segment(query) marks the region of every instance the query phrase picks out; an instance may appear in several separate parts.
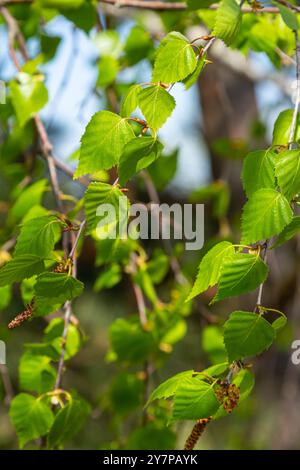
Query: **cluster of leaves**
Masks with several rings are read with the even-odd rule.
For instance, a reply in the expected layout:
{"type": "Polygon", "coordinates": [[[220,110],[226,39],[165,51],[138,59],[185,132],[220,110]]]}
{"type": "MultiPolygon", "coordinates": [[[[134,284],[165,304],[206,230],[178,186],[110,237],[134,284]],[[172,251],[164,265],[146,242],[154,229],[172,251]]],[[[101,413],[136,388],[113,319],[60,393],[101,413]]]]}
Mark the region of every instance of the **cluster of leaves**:
{"type": "MultiPolygon", "coordinates": [[[[127,221],[130,201],[123,190],[128,181],[147,168],[158,190],[164,188],[174,175],[176,168],[176,155],[165,156],[157,133],[174,111],[176,104],[171,92],[174,84],[181,83],[187,90],[195,83],[208,61],[206,47],[174,31],[164,37],[157,48],[149,34],[141,25],[133,27],[124,43],[113,29],[97,33],[94,42],[99,52],[97,87],[122,97],[121,108],[98,111],[89,122],[82,137],[75,179],[88,175],[92,179],[82,199],[71,198],[71,207],[66,214],[43,207],[42,200],[49,187],[46,179],[40,179],[45,167],[40,159],[30,170],[30,183],[26,184],[27,168],[17,159],[34,141],[33,117],[46,105],[48,95],[40,65],[52,59],[59,44],[59,38],[40,36],[40,54],[33,60],[27,61],[9,84],[8,102],[0,116],[4,131],[10,133],[1,149],[8,162],[4,172],[12,202],[1,239],[17,238],[13,254],[5,249],[1,251],[0,288],[2,309],[10,303],[13,285],[19,282],[24,305],[32,318],[48,315],[59,310],[82,294],[83,285],[73,274],[72,257],[63,251],[61,242],[65,233],[78,231],[82,209],[87,223],[85,235],[91,235],[96,247],[96,267],[102,269],[94,285],[95,292],[114,287],[126,274],[147,300],[146,319],[137,314],[113,321],[109,332],[110,348],[106,358],[128,368],[114,379],[103,407],[112,408],[120,416],[125,416],[142,405],[149,361],[155,369],[163,366],[173,348],[186,334],[186,317],[192,310],[191,300],[211,287],[219,286],[211,303],[256,290],[268,277],[268,268],[264,256],[266,249],[284,244],[300,230],[300,218],[292,212],[300,190],[300,152],[298,148],[300,129],[297,122],[294,138],[296,149],[290,149],[289,142],[293,120],[293,109],[282,112],[275,123],[272,146],[266,150],[251,152],[244,160],[242,180],[247,199],[241,221],[241,241],[238,245],[224,240],[212,247],[202,259],[196,280],[191,290],[188,283],[176,284],[167,303],[160,302],[156,286],[163,282],[170,268],[170,261],[162,249],[155,250],[150,258],[138,240],[102,237],[97,227],[101,218],[96,209],[101,204],[111,204],[116,208],[117,219],[105,225],[103,236],[127,221]],[[150,83],[118,84],[118,73],[146,58],[154,65],[150,83]],[[110,185],[103,177],[114,166],[118,172],[118,182],[110,185]]],[[[230,412],[250,394],[254,384],[254,378],[244,360],[262,353],[272,345],[278,329],[284,327],[285,317],[282,312],[272,324],[268,319],[269,308],[257,304],[253,312],[233,311],[224,325],[224,335],[220,340],[222,359],[203,371],[185,371],[170,378],[154,391],[148,401],[148,412],[156,418],[129,436],[128,447],[137,447],[146,440],[149,446],[171,448],[174,444],[174,432],[163,430],[166,418],[172,421],[186,419],[219,418],[230,412]],[[164,402],[172,398],[172,409],[164,402]]],[[[11,401],[10,414],[22,448],[29,442],[45,436],[48,448],[60,448],[76,434],[90,412],[90,405],[75,392],[70,393],[57,387],[57,371],[53,365],[61,360],[68,361],[79,351],[84,339],[75,320],[69,323],[67,337],[63,339],[64,323],[60,317],[49,321],[41,343],[26,344],[19,366],[19,381],[22,392],[11,401]]],[[[202,19],[216,37],[246,53],[250,49],[266,52],[278,67],[277,45],[290,54],[292,48],[293,32],[298,24],[295,14],[279,5],[283,20],[254,15],[242,16],[241,8],[235,0],[222,0],[217,12],[198,10],[198,1],[188,0],[190,14],[202,19]]],[[[85,31],[90,31],[95,22],[94,2],[59,0],[38,0],[31,5],[33,31],[24,32],[29,37],[37,32],[40,15],[49,20],[59,12],[85,31]]],[[[228,187],[217,183],[202,195],[214,198],[217,217],[222,217],[228,208],[228,187]]],[[[206,1],[203,8],[214,2],[206,1]]]]}

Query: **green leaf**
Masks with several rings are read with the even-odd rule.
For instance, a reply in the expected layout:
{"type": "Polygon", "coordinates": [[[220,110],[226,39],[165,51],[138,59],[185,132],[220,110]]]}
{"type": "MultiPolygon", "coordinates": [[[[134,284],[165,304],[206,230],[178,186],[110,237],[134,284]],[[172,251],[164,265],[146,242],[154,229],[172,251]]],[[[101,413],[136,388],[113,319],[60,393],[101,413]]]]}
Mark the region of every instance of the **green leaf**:
{"type": "Polygon", "coordinates": [[[176,150],[169,155],[163,155],[153,163],[151,165],[148,170],[155,184],[158,191],[164,189],[171,180],[172,180],[176,173],[177,167],[178,155],[178,151],[176,150]]]}
{"type": "Polygon", "coordinates": [[[0,270],[0,287],[29,278],[45,270],[45,266],[43,261],[40,257],[33,255],[21,255],[6,263],[0,270]]]}
{"type": "Polygon", "coordinates": [[[202,334],[201,343],[203,351],[207,354],[211,363],[216,364],[223,362],[227,359],[227,354],[224,345],[223,340],[223,336],[221,328],[215,325],[207,325],[203,330],[202,334]]]}
{"type": "Polygon", "coordinates": [[[34,355],[27,351],[22,357],[20,361],[19,368],[19,377],[20,385],[21,389],[29,391],[33,391],[39,393],[43,393],[51,390],[54,386],[56,378],[56,370],[52,367],[50,363],[51,359],[49,357],[45,356],[34,355]]]}
{"type": "Polygon", "coordinates": [[[212,384],[205,383],[200,377],[185,378],[178,387],[175,395],[172,420],[195,420],[210,417],[219,409],[219,403],[215,395],[212,384]]]}
{"type": "Polygon", "coordinates": [[[117,76],[119,69],[119,65],[118,61],[115,57],[111,56],[103,56],[100,60],[98,66],[98,71],[97,86],[100,87],[105,87],[113,83],[117,76]]]}
{"type": "Polygon", "coordinates": [[[112,408],[116,414],[121,415],[125,415],[134,410],[142,404],[145,405],[142,401],[143,397],[143,380],[135,374],[131,373],[121,373],[116,376],[113,381],[110,387],[109,394],[112,408]]]}
{"type": "Polygon", "coordinates": [[[238,360],[250,356],[255,356],[261,353],[265,350],[270,347],[276,336],[275,331],[271,324],[266,321],[262,316],[255,313],[242,311],[235,311],[230,316],[224,326],[224,342],[228,353],[229,361],[238,360]]]}
{"type": "Polygon", "coordinates": [[[104,30],[106,31],[101,31],[97,33],[93,41],[95,45],[101,56],[112,56],[118,58],[122,52],[123,46],[119,35],[117,31],[113,30],[104,30]]]}
{"type": "MultiPolygon", "coordinates": [[[[281,112],[278,117],[275,123],[273,133],[273,137],[272,144],[275,146],[286,146],[289,142],[292,122],[294,110],[292,109],[288,109],[281,112]]],[[[300,138],[300,117],[298,112],[296,123],[295,142],[298,142],[300,138]]]]}
{"type": "Polygon", "coordinates": [[[272,247],[273,248],[280,246],[295,236],[300,230],[300,216],[294,216],[292,220],[283,230],[279,235],[276,241],[272,247]]]}
{"type": "Polygon", "coordinates": [[[140,91],[138,95],[138,101],[139,107],[144,115],[148,125],[155,130],[161,128],[168,118],[172,113],[176,105],[175,100],[164,88],[158,85],[152,85],[140,91]]]}
{"type": "Polygon", "coordinates": [[[193,72],[197,65],[197,59],[193,48],[187,39],[182,35],[171,32],[167,36],[163,41],[157,52],[153,71],[152,82],[156,83],[163,82],[161,83],[171,84],[184,79],[193,72]]]}
{"type": "Polygon", "coordinates": [[[122,274],[120,266],[117,264],[113,264],[110,266],[101,273],[97,278],[94,284],[93,288],[95,292],[99,292],[104,289],[112,288],[120,282],[122,278],[122,274]]]}
{"type": "MultiPolygon", "coordinates": [[[[103,206],[108,205],[115,209],[115,214],[112,213],[107,223],[108,231],[107,235],[109,234],[109,230],[116,230],[117,224],[127,222],[128,214],[128,205],[129,203],[127,199],[117,186],[104,183],[95,183],[90,184],[84,196],[84,205],[87,222],[87,233],[89,233],[96,228],[99,222],[103,223],[103,214],[97,215],[97,208],[103,206]]],[[[105,229],[106,225],[101,228],[105,229]]],[[[101,234],[98,230],[97,234],[101,234]]]]}
{"type": "Polygon", "coordinates": [[[122,117],[130,117],[133,112],[135,111],[138,106],[138,95],[142,89],[141,89],[140,85],[134,85],[129,88],[129,89],[123,99],[121,104],[121,108],[120,113],[122,117]]]}
{"type": "Polygon", "coordinates": [[[214,28],[212,34],[223,40],[228,46],[234,41],[238,34],[240,30],[242,21],[242,15],[241,8],[235,0],[222,0],[216,14],[216,20],[214,28]]]}
{"type": "Polygon", "coordinates": [[[76,9],[80,7],[86,1],[84,0],[38,0],[38,1],[43,8],[55,8],[64,10],[65,9],[76,9]]]}
{"type": "Polygon", "coordinates": [[[14,426],[19,440],[20,448],[24,448],[25,444],[29,441],[36,439],[47,434],[53,423],[53,415],[51,409],[44,403],[40,399],[24,393],[21,393],[12,400],[9,415],[14,426]]]}
{"type": "Polygon", "coordinates": [[[223,241],[214,246],[203,258],[200,264],[199,269],[196,280],[192,289],[186,301],[188,301],[206,290],[210,287],[215,285],[218,281],[221,273],[221,268],[223,264],[226,259],[231,257],[235,252],[233,245],[229,242],[223,241]]]}
{"type": "Polygon", "coordinates": [[[42,75],[38,74],[32,76],[21,71],[17,76],[17,79],[10,82],[10,91],[12,103],[14,107],[18,121],[21,127],[25,125],[27,121],[36,115],[36,113],[44,107],[48,100],[48,93],[44,84],[41,80],[42,75]]]}
{"type": "Polygon", "coordinates": [[[134,133],[127,120],[109,111],[100,111],[93,116],[86,128],[81,140],[79,164],[75,173],[75,177],[105,169],[109,169],[118,163],[120,157],[126,144],[134,137],[134,133]]]}
{"type": "Polygon", "coordinates": [[[144,168],[148,167],[154,160],[158,158],[163,148],[162,144],[157,140],[151,137],[137,137],[132,140],[125,146],[124,151],[120,158],[119,167],[119,177],[120,183],[123,187],[129,179],[135,174],[144,168]]]}
{"type": "Polygon", "coordinates": [[[12,291],[11,286],[7,285],[6,286],[0,287],[0,310],[2,310],[4,309],[10,304],[12,296],[12,291]]]}
{"type": "Polygon", "coordinates": [[[296,14],[287,7],[275,1],[271,1],[279,10],[283,20],[288,27],[292,30],[298,30],[299,26],[298,20],[296,14]]]}
{"type": "Polygon", "coordinates": [[[77,397],[71,399],[56,415],[48,436],[48,447],[52,449],[69,440],[79,432],[91,411],[90,405],[83,399],[77,397]]]}
{"type": "Polygon", "coordinates": [[[17,256],[24,254],[32,254],[46,258],[54,248],[55,244],[59,240],[61,232],[61,222],[57,217],[49,215],[51,216],[38,217],[30,220],[22,225],[21,231],[18,237],[14,255],[17,256]]]}
{"type": "Polygon", "coordinates": [[[148,422],[145,426],[135,429],[129,437],[126,447],[129,451],[131,449],[142,450],[171,450],[176,448],[176,434],[170,429],[163,426],[155,420],[155,422],[148,422]]]}
{"type": "Polygon", "coordinates": [[[117,356],[118,360],[132,363],[141,362],[149,355],[154,345],[154,341],[151,333],[143,331],[139,322],[137,321],[130,321],[119,318],[110,326],[109,334],[111,345],[113,350],[117,356]]]}
{"type": "Polygon", "coordinates": [[[149,32],[144,29],[141,25],[134,25],[131,30],[126,40],[124,48],[124,52],[126,53],[126,63],[131,66],[137,63],[142,60],[147,58],[153,47],[153,41],[149,32]]]}
{"type": "Polygon", "coordinates": [[[203,55],[202,57],[198,59],[196,69],[184,79],[181,81],[184,83],[185,87],[186,90],[190,89],[197,81],[201,72],[202,72],[207,62],[206,59],[206,55],[203,55]]]}
{"type": "Polygon", "coordinates": [[[188,378],[192,378],[195,373],[194,370],[190,370],[181,372],[171,377],[165,381],[160,384],[155,390],[153,390],[148,400],[147,405],[153,401],[159,399],[166,399],[171,397],[175,395],[178,388],[182,381],[188,378]]]}
{"type": "Polygon", "coordinates": [[[288,200],[291,200],[295,195],[299,193],[300,189],[300,150],[288,150],[280,153],[277,157],[275,163],[275,172],[278,182],[279,187],[288,200]]]}
{"type": "Polygon", "coordinates": [[[246,253],[237,253],[224,262],[221,272],[218,291],[211,303],[230,297],[243,294],[257,288],[266,279],[268,272],[268,268],[260,256],[246,253]]]}
{"type": "Polygon", "coordinates": [[[256,191],[262,188],[276,188],[275,181],[275,153],[270,149],[265,150],[260,150],[249,153],[246,157],[243,163],[243,170],[242,174],[243,186],[248,198],[256,191]]]}
{"type": "Polygon", "coordinates": [[[48,273],[44,273],[38,276],[34,288],[35,295],[34,314],[37,316],[48,314],[55,310],[57,306],[64,304],[67,300],[71,300],[81,294],[84,287],[83,283],[68,274],[49,272],[48,273]]]}
{"type": "Polygon", "coordinates": [[[29,212],[32,207],[40,204],[43,194],[47,189],[48,185],[48,181],[45,179],[41,179],[31,185],[25,189],[24,188],[11,209],[11,215],[17,219],[20,219],[25,216],[29,212]]]}
{"type": "Polygon", "coordinates": [[[281,232],[285,226],[291,222],[293,214],[290,206],[286,198],[279,192],[273,189],[260,189],[254,193],[245,205],[243,210],[242,223],[242,244],[250,244],[267,239],[281,232]]]}
{"type": "Polygon", "coordinates": [[[198,10],[206,8],[215,3],[215,0],[187,0],[188,9],[191,10],[198,10]]]}

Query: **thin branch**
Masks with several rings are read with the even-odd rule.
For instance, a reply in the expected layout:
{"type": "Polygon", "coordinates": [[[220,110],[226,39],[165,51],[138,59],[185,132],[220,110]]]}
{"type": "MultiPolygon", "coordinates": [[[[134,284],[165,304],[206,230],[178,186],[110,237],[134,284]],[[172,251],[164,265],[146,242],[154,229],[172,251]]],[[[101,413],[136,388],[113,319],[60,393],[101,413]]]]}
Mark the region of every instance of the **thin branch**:
{"type": "Polygon", "coordinates": [[[77,233],[76,238],[69,254],[69,258],[70,258],[74,261],[75,254],[78,243],[83,230],[86,223],[86,222],[85,218],[81,223],[79,229],[77,233]]]}
{"type": "Polygon", "coordinates": [[[70,301],[67,301],[64,306],[64,327],[63,332],[61,338],[61,347],[62,347],[58,365],[56,379],[54,387],[55,390],[61,388],[62,377],[64,368],[65,355],[66,351],[66,345],[69,326],[70,321],[72,314],[72,306],[70,301]]]}
{"type": "MultiPolygon", "coordinates": [[[[34,118],[35,125],[40,139],[42,153],[48,164],[51,182],[53,190],[60,211],[62,211],[61,193],[59,189],[56,167],[72,178],[73,178],[75,172],[66,164],[55,157],[53,153],[53,148],[44,125],[38,114],[34,118]]],[[[21,65],[18,59],[14,46],[16,41],[18,42],[22,56],[25,61],[29,61],[29,56],[26,47],[24,38],[15,19],[7,9],[2,6],[1,0],[0,1],[0,11],[7,24],[8,30],[8,35],[9,51],[12,59],[18,71],[21,71],[21,65]]],[[[89,178],[82,177],[77,180],[86,187],[89,183],[89,178]]],[[[22,3],[21,1],[17,3],[22,3]]]]}
{"type": "MultiPolygon", "coordinates": [[[[133,0],[98,0],[98,3],[100,3],[113,6],[117,8],[132,8],[156,11],[183,11],[187,9],[187,4],[184,2],[173,2],[155,1],[133,0]]],[[[277,7],[267,6],[255,11],[252,7],[243,6],[241,9],[243,13],[253,13],[255,14],[266,13],[276,14],[281,13],[277,7]]],[[[0,0],[0,6],[9,6],[19,4],[26,4],[30,5],[34,0],[0,0]]],[[[283,0],[278,0],[279,3],[296,12],[300,11],[299,7],[283,0]]],[[[216,10],[219,8],[219,4],[213,4],[207,7],[203,7],[203,9],[216,10]]]]}
{"type": "MultiPolygon", "coordinates": [[[[256,307],[260,306],[262,303],[262,296],[263,292],[264,282],[262,282],[259,287],[257,299],[256,303],[256,307]]],[[[268,253],[268,241],[266,241],[265,246],[265,250],[263,260],[266,264],[268,253]]]]}
{"type": "MultiPolygon", "coordinates": [[[[158,11],[183,11],[187,9],[187,4],[184,2],[178,2],[170,3],[172,2],[154,1],[132,0],[99,0],[99,3],[102,3],[112,5],[118,8],[126,7],[142,9],[158,11]]],[[[279,13],[279,9],[276,7],[264,7],[256,11],[251,7],[242,7],[242,13],[259,13],[263,12],[268,13],[279,13]]],[[[219,4],[214,4],[207,7],[203,7],[203,9],[216,10],[219,8],[219,4]]],[[[298,8],[295,5],[294,8],[298,8]]]]}

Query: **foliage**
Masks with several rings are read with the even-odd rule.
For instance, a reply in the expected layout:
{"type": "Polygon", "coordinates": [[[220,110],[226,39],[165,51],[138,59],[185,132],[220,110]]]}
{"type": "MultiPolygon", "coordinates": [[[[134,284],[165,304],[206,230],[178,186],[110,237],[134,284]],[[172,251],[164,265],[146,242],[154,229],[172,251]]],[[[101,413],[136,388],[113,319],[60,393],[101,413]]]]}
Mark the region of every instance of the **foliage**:
{"type": "MultiPolygon", "coordinates": [[[[210,238],[203,251],[195,280],[187,266],[180,267],[180,245],[151,249],[140,241],[116,236],[113,240],[105,237],[128,221],[130,205],[141,188],[150,200],[171,181],[176,171],[177,153],[166,155],[160,129],[172,118],[176,105],[172,90],[174,85],[189,90],[210,65],[210,46],[219,40],[246,55],[249,51],[264,52],[278,69],[278,49],[291,56],[294,46],[294,30],[298,30],[298,19],[293,8],[274,2],[279,14],[243,15],[243,7],[235,0],[220,0],[216,11],[208,9],[212,2],[188,0],[185,13],[160,14],[167,31],[158,41],[141,21],[134,25],[126,39],[121,38],[116,29],[94,32],[96,21],[96,3],[88,1],[39,0],[14,6],[1,2],[0,12],[9,31],[10,53],[18,70],[7,83],[8,101],[0,110],[1,127],[6,138],[1,144],[5,189],[3,204],[6,220],[1,228],[0,277],[1,308],[16,308],[11,289],[21,288],[23,306],[9,328],[16,328],[29,319],[41,326],[46,318],[48,322],[42,341],[25,343],[19,366],[19,390],[10,403],[9,415],[21,448],[37,445],[41,448],[60,449],[72,442],[98,403],[89,403],[71,386],[69,391],[62,381],[70,361],[88,341],[78,320],[84,313],[80,303],[85,289],[77,263],[92,251],[85,271],[92,271],[94,256],[97,275],[94,284],[94,292],[113,289],[123,281],[130,291],[132,316],[112,319],[109,329],[109,347],[105,361],[115,363],[118,371],[100,405],[123,419],[132,413],[131,421],[136,420],[136,430],[119,442],[117,446],[148,446],[167,448],[175,446],[175,435],[165,424],[180,420],[216,420],[238,409],[254,387],[254,377],[249,360],[271,347],[286,320],[283,313],[274,322],[268,314],[273,310],[262,304],[262,290],[269,273],[267,254],[270,248],[281,246],[296,236],[300,229],[299,216],[296,211],[300,190],[299,114],[293,108],[281,112],[274,126],[272,146],[260,149],[254,146],[243,160],[242,183],[247,199],[240,215],[240,231],[210,238]],[[40,114],[49,100],[43,68],[55,56],[60,38],[46,35],[45,24],[62,14],[73,26],[92,38],[98,55],[95,88],[105,99],[105,108],[96,112],[87,124],[76,152],[78,163],[75,172],[59,165],[40,114]],[[217,325],[206,325],[202,339],[203,350],[210,358],[211,366],[201,370],[187,370],[170,377],[155,388],[153,371],[165,368],[173,348],[186,336],[189,315],[204,298],[210,300],[210,305],[258,290],[257,302],[249,306],[249,311],[238,310],[218,318],[217,325]],[[122,74],[144,61],[153,71],[147,83],[127,79],[122,74]],[[96,210],[100,204],[112,204],[118,216],[98,230],[105,216],[96,210]],[[187,26],[199,23],[200,18],[208,33],[191,41],[187,26]],[[76,191],[57,177],[61,168],[72,183],[85,186],[76,191]],[[28,42],[35,42],[40,53],[32,60],[28,55],[28,42]],[[139,427],[139,414],[146,416],[143,427],[139,427]],[[28,154],[35,151],[36,155],[28,162],[28,154]]],[[[194,200],[214,201],[214,215],[223,227],[230,202],[230,190],[224,182],[215,182],[194,194],[194,200]]],[[[247,8],[258,9],[258,2],[249,2],[247,8]]]]}

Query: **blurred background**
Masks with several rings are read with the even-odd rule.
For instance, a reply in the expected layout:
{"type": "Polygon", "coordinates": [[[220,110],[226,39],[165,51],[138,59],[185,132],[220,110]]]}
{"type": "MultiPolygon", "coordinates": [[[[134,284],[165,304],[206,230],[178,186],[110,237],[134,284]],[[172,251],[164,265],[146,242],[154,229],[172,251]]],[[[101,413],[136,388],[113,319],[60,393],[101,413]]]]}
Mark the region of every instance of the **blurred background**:
{"type": "MultiPolygon", "coordinates": [[[[293,61],[279,47],[274,57],[263,52],[244,49],[244,54],[227,48],[219,40],[211,47],[209,59],[213,62],[206,66],[197,84],[187,91],[178,83],[171,90],[178,106],[159,134],[170,162],[162,170],[154,166],[150,171],[154,179],[162,171],[165,176],[159,187],[161,202],[204,202],[206,244],[200,252],[184,252],[181,245],[173,245],[185,274],[192,282],[203,254],[217,241],[224,238],[239,241],[239,215],[245,200],[240,177],[243,157],[251,150],[270,145],[273,125],[280,111],[292,106],[295,87],[295,69],[293,61]]],[[[153,12],[98,6],[97,28],[82,24],[74,25],[74,19],[61,15],[42,25],[43,34],[56,39],[55,53],[49,62],[41,67],[49,94],[49,102],[41,113],[54,146],[55,154],[75,168],[76,155],[85,127],[94,113],[111,105],[108,95],[101,86],[101,60],[107,39],[102,33],[108,30],[117,31],[119,39],[115,46],[128,44],[130,35],[139,28],[139,34],[149,34],[147,57],[143,55],[118,73],[114,86],[120,96],[130,83],[148,82],[151,76],[151,61],[156,40],[172,29],[183,31],[190,38],[198,37],[206,31],[211,19],[200,13],[198,21],[187,21],[183,14],[157,14],[153,12]]],[[[158,445],[181,449],[192,423],[180,423],[173,428],[161,429],[152,443],[153,433],[149,427],[147,439],[134,431],[140,410],[135,409],[136,404],[143,405],[143,396],[126,381],[127,369],[108,360],[107,353],[109,347],[108,330],[114,319],[136,313],[135,301],[126,277],[110,289],[102,289],[95,283],[104,268],[94,267],[95,253],[93,243],[87,240],[80,256],[78,276],[87,286],[83,295],[75,303],[75,311],[86,339],[82,350],[69,362],[64,381],[66,387],[74,388],[92,404],[93,411],[88,423],[68,447],[73,449],[128,448],[154,448],[158,445]],[[120,394],[114,386],[117,380],[124,380],[124,393],[120,394]],[[116,413],[117,405],[128,399],[129,406],[116,413]]],[[[292,342],[300,337],[299,305],[300,301],[300,241],[291,241],[283,247],[272,251],[269,256],[270,274],[264,290],[264,304],[283,311],[288,317],[288,325],[279,333],[275,346],[252,362],[257,381],[251,395],[232,416],[212,423],[197,445],[204,449],[300,449],[300,366],[293,365],[290,359],[292,342]]],[[[219,324],[235,309],[252,309],[255,302],[255,293],[224,301],[212,307],[207,306],[215,290],[211,289],[197,300],[190,315],[185,317],[186,333],[174,347],[160,370],[152,375],[151,388],[175,373],[188,369],[201,370],[212,362],[220,362],[224,356],[219,324]]],[[[20,330],[8,332],[6,325],[22,305],[17,289],[11,305],[1,312],[0,335],[7,345],[7,364],[13,387],[18,387],[18,362],[23,350],[23,344],[39,341],[45,326],[43,319],[25,324],[20,330]]],[[[0,408],[0,449],[15,449],[17,445],[4,400],[4,389],[0,381],[0,392],[3,398],[0,408]]],[[[7,82],[15,73],[8,54],[6,28],[0,23],[0,78],[7,82]]],[[[83,188],[60,173],[60,180],[65,191],[81,197],[83,188]]],[[[172,273],[168,271],[159,287],[160,298],[164,299],[173,281],[172,273]]],[[[147,201],[145,186],[136,180],[131,188],[137,199],[147,201]]],[[[28,39],[29,54],[33,57],[40,53],[40,41],[33,36],[28,39]]],[[[1,175],[0,198],[5,199],[6,175],[1,175]]]]}

